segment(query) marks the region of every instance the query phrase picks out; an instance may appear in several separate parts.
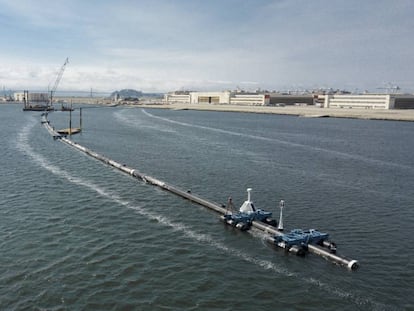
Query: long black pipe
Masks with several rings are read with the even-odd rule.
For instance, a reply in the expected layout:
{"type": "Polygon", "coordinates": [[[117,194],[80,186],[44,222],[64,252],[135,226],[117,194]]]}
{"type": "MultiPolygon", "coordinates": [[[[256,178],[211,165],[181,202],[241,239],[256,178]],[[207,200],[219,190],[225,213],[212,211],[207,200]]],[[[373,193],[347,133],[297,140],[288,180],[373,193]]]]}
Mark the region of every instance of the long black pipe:
{"type": "MultiPolygon", "coordinates": [[[[168,191],[188,200],[213,210],[221,214],[226,214],[226,209],[216,204],[195,195],[189,192],[180,189],[163,181],[142,173],[137,170],[124,165],[97,153],[81,145],[58,134],[51,126],[45,115],[42,122],[54,138],[58,138],[63,142],[106,164],[118,169],[123,172],[128,174],[135,178],[168,191]]],[[[332,253],[325,249],[316,245],[308,244],[308,251],[326,258],[334,262],[344,266],[351,270],[358,268],[358,261],[344,258],[332,253]]],[[[276,236],[280,236],[284,234],[276,229],[276,228],[257,221],[252,221],[252,226],[266,233],[276,236]]]]}

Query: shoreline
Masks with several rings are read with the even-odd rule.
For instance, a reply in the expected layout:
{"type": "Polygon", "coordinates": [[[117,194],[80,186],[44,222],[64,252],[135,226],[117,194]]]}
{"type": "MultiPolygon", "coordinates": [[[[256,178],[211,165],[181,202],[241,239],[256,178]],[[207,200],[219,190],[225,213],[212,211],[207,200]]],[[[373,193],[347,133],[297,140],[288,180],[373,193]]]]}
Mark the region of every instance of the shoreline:
{"type": "Polygon", "coordinates": [[[382,110],[369,109],[329,108],[324,108],[308,106],[286,106],[282,107],[268,106],[238,106],[228,105],[206,104],[141,104],[139,105],[133,105],[133,107],[142,107],[162,109],[181,110],[217,111],[222,112],[237,112],[250,113],[269,114],[286,115],[313,118],[327,118],[327,117],[372,120],[380,120],[399,121],[414,122],[414,109],[382,110]]]}
{"type": "MultiPolygon", "coordinates": [[[[375,120],[399,121],[414,122],[414,109],[395,109],[387,110],[383,109],[333,108],[323,108],[312,106],[285,106],[281,107],[275,106],[246,106],[236,105],[214,104],[185,104],[181,103],[169,104],[143,101],[136,104],[119,104],[115,106],[119,107],[144,108],[142,107],[159,109],[182,110],[214,111],[221,112],[233,112],[248,113],[267,114],[286,115],[311,118],[345,118],[352,119],[375,120]]],[[[115,104],[102,98],[72,98],[69,100],[63,100],[66,105],[71,101],[75,104],[98,105],[107,107],[115,104]]],[[[0,104],[22,104],[15,102],[5,102],[0,104]]],[[[55,103],[57,108],[62,103],[55,103]]]]}

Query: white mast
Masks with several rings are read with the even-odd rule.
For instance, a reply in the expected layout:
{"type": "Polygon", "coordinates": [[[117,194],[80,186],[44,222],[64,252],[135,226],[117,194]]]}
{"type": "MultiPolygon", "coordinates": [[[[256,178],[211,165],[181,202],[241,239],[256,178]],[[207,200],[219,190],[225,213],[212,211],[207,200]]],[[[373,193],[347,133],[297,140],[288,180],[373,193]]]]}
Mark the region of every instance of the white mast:
{"type": "Polygon", "coordinates": [[[248,195],[248,199],[247,199],[250,203],[251,201],[251,193],[250,195],[252,188],[247,188],[248,195]]]}
{"type": "Polygon", "coordinates": [[[239,210],[241,212],[245,213],[250,214],[256,211],[255,210],[252,200],[251,202],[251,188],[248,188],[247,191],[248,195],[247,199],[242,205],[239,210]]]}
{"type": "Polygon", "coordinates": [[[278,227],[278,231],[282,231],[284,230],[283,225],[283,209],[285,204],[284,200],[281,200],[279,204],[280,208],[280,215],[278,227]]]}

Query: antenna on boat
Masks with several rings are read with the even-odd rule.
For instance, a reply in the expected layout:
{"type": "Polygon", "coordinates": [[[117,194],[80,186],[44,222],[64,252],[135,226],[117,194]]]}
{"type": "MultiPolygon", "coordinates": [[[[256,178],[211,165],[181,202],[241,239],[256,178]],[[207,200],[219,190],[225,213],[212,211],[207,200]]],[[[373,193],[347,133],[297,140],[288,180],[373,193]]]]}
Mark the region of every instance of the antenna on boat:
{"type": "Polygon", "coordinates": [[[231,195],[228,199],[228,201],[226,207],[226,214],[232,214],[234,211],[234,207],[231,195]]]}
{"type": "Polygon", "coordinates": [[[70,117],[69,118],[69,134],[71,137],[72,131],[72,105],[71,103],[71,108],[69,112],[70,117]]]}
{"type": "Polygon", "coordinates": [[[279,204],[280,208],[280,215],[278,227],[278,231],[282,231],[284,230],[283,225],[283,212],[282,212],[285,205],[285,204],[284,200],[281,200],[279,204]]]}

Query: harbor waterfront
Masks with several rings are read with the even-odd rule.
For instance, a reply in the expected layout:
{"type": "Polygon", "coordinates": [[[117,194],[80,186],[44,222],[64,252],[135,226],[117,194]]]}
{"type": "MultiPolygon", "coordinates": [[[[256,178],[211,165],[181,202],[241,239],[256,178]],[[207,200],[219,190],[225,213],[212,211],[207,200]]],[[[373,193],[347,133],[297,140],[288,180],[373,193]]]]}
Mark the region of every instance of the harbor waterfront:
{"type": "MultiPolygon", "coordinates": [[[[329,232],[340,253],[358,259],[361,269],[350,272],[311,254],[302,259],[269,246],[260,232],[243,233],[222,225],[215,213],[120,173],[53,139],[41,123],[40,112],[22,112],[20,106],[7,104],[0,106],[2,152],[0,229],[1,241],[0,308],[6,309],[166,310],[411,310],[414,306],[413,291],[414,277],[412,227],[414,219],[414,146],[412,138],[414,123],[331,118],[301,118],[290,116],[213,111],[124,107],[84,109],[82,133],[70,139],[114,160],[221,204],[231,196],[237,207],[244,201],[246,188],[252,187],[255,206],[277,213],[279,200],[286,200],[284,228],[313,228],[329,232]]],[[[59,111],[49,114],[50,123],[57,128],[67,127],[68,113],[59,111]]]]}
{"type": "Polygon", "coordinates": [[[349,108],[323,108],[312,105],[263,106],[251,105],[210,104],[202,103],[166,103],[160,100],[155,99],[147,100],[143,100],[138,103],[125,104],[116,104],[110,99],[103,97],[59,97],[59,100],[67,105],[71,103],[92,105],[105,107],[110,106],[144,107],[158,109],[185,110],[215,111],[230,112],[238,112],[267,114],[290,115],[304,117],[311,117],[315,118],[324,117],[349,118],[356,119],[379,120],[404,121],[414,122],[414,109],[369,109],[357,108],[353,109],[349,108]]]}
{"type": "Polygon", "coordinates": [[[270,114],[289,115],[305,117],[312,117],[316,118],[323,117],[349,118],[358,119],[381,120],[404,121],[414,121],[414,109],[395,109],[391,110],[381,109],[364,109],[358,108],[354,109],[344,108],[322,108],[314,106],[285,106],[281,107],[273,106],[256,106],[230,105],[208,104],[173,104],[153,105],[149,104],[144,106],[154,108],[161,108],[177,110],[181,110],[185,109],[207,111],[239,112],[243,112],[265,114],[270,114]]]}

